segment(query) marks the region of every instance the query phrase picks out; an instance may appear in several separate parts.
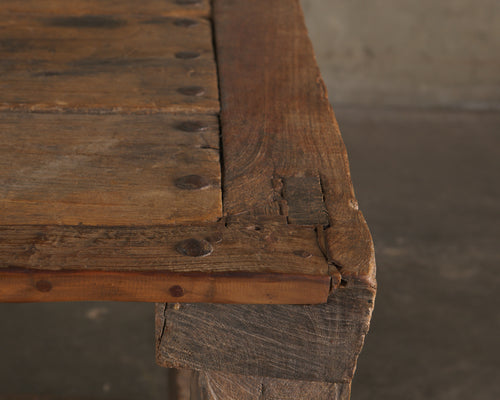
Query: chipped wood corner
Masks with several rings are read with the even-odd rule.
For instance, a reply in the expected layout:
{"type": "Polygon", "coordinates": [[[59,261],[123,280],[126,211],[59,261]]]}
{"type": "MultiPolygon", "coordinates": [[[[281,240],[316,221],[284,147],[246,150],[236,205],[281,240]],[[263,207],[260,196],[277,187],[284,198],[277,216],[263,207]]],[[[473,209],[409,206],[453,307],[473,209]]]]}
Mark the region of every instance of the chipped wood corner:
{"type": "Polygon", "coordinates": [[[343,285],[348,284],[349,280],[355,280],[365,284],[376,290],[377,285],[375,277],[376,273],[375,254],[373,242],[371,235],[363,215],[359,209],[351,213],[348,218],[342,219],[332,219],[330,226],[325,229],[326,246],[328,261],[337,267],[342,277],[343,285]]]}

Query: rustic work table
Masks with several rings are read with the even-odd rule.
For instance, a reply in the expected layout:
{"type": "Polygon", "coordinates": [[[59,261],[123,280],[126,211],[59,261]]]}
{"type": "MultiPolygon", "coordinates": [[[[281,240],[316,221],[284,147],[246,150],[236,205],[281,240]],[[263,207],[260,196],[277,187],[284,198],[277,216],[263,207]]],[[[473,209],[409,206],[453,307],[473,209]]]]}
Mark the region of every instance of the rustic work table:
{"type": "Polygon", "coordinates": [[[346,152],[317,67],[297,0],[203,0],[77,0],[3,0],[0,23],[0,302],[103,300],[156,302],[157,361],[161,365],[185,370],[173,376],[191,383],[176,390],[178,399],[348,399],[356,361],[368,329],[376,290],[374,252],[370,234],[356,201],[350,178],[346,152]]]}

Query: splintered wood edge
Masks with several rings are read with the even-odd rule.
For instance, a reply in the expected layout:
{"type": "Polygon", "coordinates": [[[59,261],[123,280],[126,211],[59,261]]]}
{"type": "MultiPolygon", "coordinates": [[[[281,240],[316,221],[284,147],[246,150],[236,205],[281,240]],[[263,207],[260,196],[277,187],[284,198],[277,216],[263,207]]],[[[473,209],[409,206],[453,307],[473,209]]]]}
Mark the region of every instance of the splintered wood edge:
{"type": "Polygon", "coordinates": [[[317,242],[316,234],[312,228],[275,225],[255,229],[253,225],[209,223],[196,226],[113,227],[67,226],[0,226],[0,302],[83,301],[117,301],[266,304],[316,304],[326,302],[330,292],[340,285],[340,276],[329,274],[327,262],[317,242]]]}

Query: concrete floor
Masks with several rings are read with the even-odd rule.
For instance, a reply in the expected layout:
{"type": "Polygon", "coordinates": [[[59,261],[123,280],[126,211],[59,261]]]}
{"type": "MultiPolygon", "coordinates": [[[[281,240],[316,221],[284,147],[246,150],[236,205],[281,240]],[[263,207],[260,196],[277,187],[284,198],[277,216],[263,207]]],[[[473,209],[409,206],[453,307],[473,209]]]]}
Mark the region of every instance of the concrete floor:
{"type": "MultiPolygon", "coordinates": [[[[479,8],[473,0],[458,0],[453,2],[382,0],[375,2],[328,0],[302,0],[318,57],[350,156],[353,179],[359,202],[372,231],[377,253],[379,290],[371,329],[361,356],[353,387],[353,400],[495,400],[500,399],[499,302],[500,180],[500,58],[498,54],[500,3],[496,0],[485,0],[479,8]]],[[[166,399],[165,372],[154,364],[153,307],[147,304],[77,303],[73,304],[0,304],[0,400],[14,398],[10,395],[45,395],[44,399],[92,399],[151,400],[166,399]]]]}

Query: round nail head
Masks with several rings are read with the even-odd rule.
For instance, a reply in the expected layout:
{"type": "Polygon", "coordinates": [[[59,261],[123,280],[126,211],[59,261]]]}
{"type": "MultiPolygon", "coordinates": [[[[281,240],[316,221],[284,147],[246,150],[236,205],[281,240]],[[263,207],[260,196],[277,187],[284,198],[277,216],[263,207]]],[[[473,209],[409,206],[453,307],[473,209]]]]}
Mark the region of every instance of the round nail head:
{"type": "Polygon", "coordinates": [[[184,95],[189,96],[201,96],[205,94],[205,90],[203,87],[197,86],[188,86],[186,87],[182,87],[177,89],[178,92],[184,95]]]}
{"type": "Polygon", "coordinates": [[[176,126],[178,127],[177,128],[183,131],[188,132],[197,132],[204,131],[208,129],[207,125],[199,121],[185,121],[176,126]]]}
{"type": "Polygon", "coordinates": [[[209,186],[209,182],[206,178],[199,175],[187,175],[176,179],[175,184],[178,188],[186,190],[198,190],[203,189],[209,186]]]}
{"type": "Polygon", "coordinates": [[[205,240],[200,240],[191,238],[182,241],[177,244],[176,249],[179,253],[187,256],[194,257],[203,257],[208,255],[213,252],[213,246],[209,242],[205,240]]]}
{"type": "Polygon", "coordinates": [[[178,18],[180,19],[176,19],[174,22],[175,25],[181,27],[187,27],[196,26],[198,23],[198,21],[192,19],[186,18],[178,18]]]}
{"type": "Polygon", "coordinates": [[[179,59],[196,59],[196,58],[200,57],[201,54],[199,52],[193,51],[183,51],[175,53],[175,57],[179,59]]]}
{"type": "Polygon", "coordinates": [[[170,287],[169,291],[173,298],[174,297],[182,297],[184,294],[184,290],[181,286],[177,285],[173,285],[175,286],[170,287]]]}

